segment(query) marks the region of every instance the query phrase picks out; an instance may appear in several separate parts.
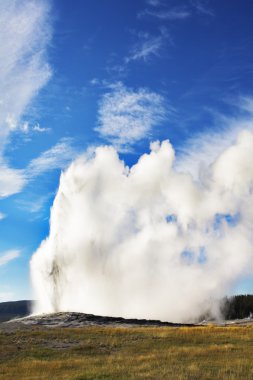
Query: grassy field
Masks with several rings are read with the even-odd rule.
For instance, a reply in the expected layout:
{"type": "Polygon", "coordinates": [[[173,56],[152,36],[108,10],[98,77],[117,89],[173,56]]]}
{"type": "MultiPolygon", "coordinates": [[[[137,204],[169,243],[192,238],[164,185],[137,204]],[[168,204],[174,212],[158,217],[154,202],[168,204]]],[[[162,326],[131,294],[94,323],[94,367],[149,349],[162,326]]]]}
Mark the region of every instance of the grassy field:
{"type": "Polygon", "coordinates": [[[37,379],[74,379],[78,380],[85,379],[210,379],[253,379],[253,327],[214,327],[177,328],[112,328],[92,327],[76,329],[60,328],[47,329],[37,328],[23,329],[15,331],[0,331],[0,379],[8,380],[37,379]]]}

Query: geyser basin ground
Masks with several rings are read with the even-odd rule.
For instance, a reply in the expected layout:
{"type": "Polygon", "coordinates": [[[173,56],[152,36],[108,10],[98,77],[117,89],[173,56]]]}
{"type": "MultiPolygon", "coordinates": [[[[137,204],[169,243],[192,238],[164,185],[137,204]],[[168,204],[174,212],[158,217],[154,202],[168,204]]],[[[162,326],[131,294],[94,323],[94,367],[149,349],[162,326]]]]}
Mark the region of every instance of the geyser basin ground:
{"type": "Polygon", "coordinates": [[[247,318],[232,320],[217,320],[207,321],[205,320],[198,323],[190,324],[174,323],[156,320],[136,319],[126,319],[119,317],[97,316],[97,315],[74,312],[60,312],[56,313],[36,315],[30,315],[25,317],[13,319],[9,321],[5,322],[5,327],[16,328],[26,326],[32,326],[62,328],[76,328],[96,326],[105,327],[186,327],[209,326],[253,326],[253,318],[247,318]]]}
{"type": "Polygon", "coordinates": [[[133,319],[126,319],[118,317],[98,316],[90,314],[81,313],[73,312],[60,312],[56,313],[37,315],[33,315],[22,318],[9,321],[8,324],[12,325],[12,324],[32,326],[60,327],[66,327],[75,328],[95,326],[112,327],[151,327],[149,326],[158,327],[170,327],[195,326],[192,324],[182,324],[176,323],[164,322],[157,320],[133,319]]]}
{"type": "Polygon", "coordinates": [[[253,327],[218,327],[214,326],[173,328],[169,327],[121,328],[109,327],[53,328],[46,328],[42,326],[20,326],[14,329],[10,323],[0,324],[0,380],[16,379],[23,380],[97,379],[155,379],[230,379],[252,379],[253,375],[252,359],[253,351],[253,327]]]}

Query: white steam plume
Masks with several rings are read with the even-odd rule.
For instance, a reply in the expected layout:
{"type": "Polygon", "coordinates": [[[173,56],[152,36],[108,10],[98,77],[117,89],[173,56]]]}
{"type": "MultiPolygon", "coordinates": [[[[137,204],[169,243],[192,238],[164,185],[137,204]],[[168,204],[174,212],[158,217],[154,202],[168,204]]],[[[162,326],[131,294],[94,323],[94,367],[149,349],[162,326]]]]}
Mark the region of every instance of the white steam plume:
{"type": "Polygon", "coordinates": [[[151,143],[151,154],[144,154],[131,169],[125,166],[112,147],[98,147],[93,158],[83,156],[75,161],[61,177],[59,190],[52,207],[50,234],[34,255],[31,262],[31,272],[37,299],[36,312],[75,311],[104,315],[143,318],[152,318],[177,322],[195,320],[211,306],[213,300],[222,297],[241,276],[252,274],[253,247],[252,234],[253,210],[253,133],[245,131],[240,134],[236,144],[226,149],[209,168],[204,178],[197,182],[188,174],[177,173],[173,168],[174,150],[168,141],[151,143]]]}

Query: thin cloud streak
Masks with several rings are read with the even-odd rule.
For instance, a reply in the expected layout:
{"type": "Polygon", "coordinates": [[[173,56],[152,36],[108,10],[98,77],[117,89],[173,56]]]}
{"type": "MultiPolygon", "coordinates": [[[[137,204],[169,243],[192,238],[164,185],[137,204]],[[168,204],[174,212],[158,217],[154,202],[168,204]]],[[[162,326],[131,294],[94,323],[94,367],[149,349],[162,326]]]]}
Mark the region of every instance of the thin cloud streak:
{"type": "Polygon", "coordinates": [[[18,250],[10,250],[0,255],[0,266],[2,266],[6,265],[11,261],[15,260],[15,259],[20,257],[20,251],[18,250]]]}
{"type": "Polygon", "coordinates": [[[146,9],[137,16],[142,17],[149,16],[157,18],[161,20],[183,20],[189,18],[192,14],[190,10],[185,7],[173,7],[175,8],[156,10],[146,9]]]}
{"type": "Polygon", "coordinates": [[[14,194],[18,193],[22,190],[26,183],[26,180],[24,170],[20,169],[15,169],[8,167],[6,163],[2,160],[2,162],[0,159],[0,198],[4,198],[14,194]]]}
{"type": "Polygon", "coordinates": [[[132,52],[130,56],[125,58],[125,62],[128,63],[132,61],[141,60],[142,58],[145,62],[151,56],[158,56],[162,45],[162,38],[160,35],[159,37],[155,37],[145,41],[140,45],[140,44],[136,45],[132,50],[132,52]]]}
{"type": "Polygon", "coordinates": [[[6,218],[6,215],[5,214],[0,212],[0,220],[2,220],[6,218]]]}
{"type": "Polygon", "coordinates": [[[206,169],[221,153],[223,151],[231,145],[235,143],[238,135],[241,131],[246,130],[253,131],[253,97],[241,97],[236,103],[237,116],[229,117],[222,115],[216,116],[214,131],[211,131],[200,133],[189,139],[180,148],[178,152],[178,158],[175,164],[176,170],[180,172],[189,172],[196,180],[199,176],[206,176],[206,169]]]}
{"type": "Polygon", "coordinates": [[[189,6],[177,6],[170,8],[163,3],[155,0],[151,0],[146,2],[150,7],[145,9],[138,14],[138,18],[149,17],[154,17],[161,20],[171,20],[169,21],[183,20],[187,19],[197,13],[200,15],[215,16],[214,12],[209,6],[209,0],[190,0],[189,6]]]}
{"type": "Polygon", "coordinates": [[[125,58],[125,63],[127,64],[131,62],[132,61],[142,60],[146,62],[153,56],[154,56],[158,57],[163,46],[165,42],[168,38],[169,36],[166,29],[162,29],[160,35],[156,36],[152,36],[148,34],[143,34],[139,35],[139,41],[134,45],[130,51],[129,55],[125,58]]]}
{"type": "Polygon", "coordinates": [[[215,15],[213,10],[209,7],[209,1],[205,0],[191,0],[191,4],[195,9],[198,13],[206,15],[213,16],[215,15]]]}
{"type": "Polygon", "coordinates": [[[45,195],[44,195],[32,200],[28,200],[22,199],[17,201],[18,207],[22,210],[32,214],[40,214],[43,210],[46,204],[49,200],[54,194],[55,193],[50,193],[45,195]]]}
{"type": "Polygon", "coordinates": [[[72,160],[76,158],[79,153],[77,149],[72,146],[73,139],[69,138],[63,138],[55,145],[50,149],[44,152],[38,157],[32,160],[28,166],[26,170],[26,175],[29,180],[40,175],[47,172],[57,169],[64,169],[72,160]]]}
{"type": "Polygon", "coordinates": [[[160,5],[161,3],[161,1],[159,0],[146,0],[147,5],[149,5],[155,7],[160,5]]]}
{"type": "Polygon", "coordinates": [[[51,128],[40,127],[39,123],[35,124],[34,126],[30,126],[29,122],[27,121],[20,125],[19,132],[21,131],[22,132],[27,135],[27,134],[36,133],[46,133],[51,132],[51,128]]]}
{"type": "Polygon", "coordinates": [[[43,152],[37,157],[31,160],[26,168],[17,170],[1,165],[0,166],[0,198],[8,197],[8,196],[22,192],[27,185],[38,176],[51,171],[59,169],[65,169],[81,152],[73,146],[73,139],[69,138],[63,138],[51,148],[43,152]]]}

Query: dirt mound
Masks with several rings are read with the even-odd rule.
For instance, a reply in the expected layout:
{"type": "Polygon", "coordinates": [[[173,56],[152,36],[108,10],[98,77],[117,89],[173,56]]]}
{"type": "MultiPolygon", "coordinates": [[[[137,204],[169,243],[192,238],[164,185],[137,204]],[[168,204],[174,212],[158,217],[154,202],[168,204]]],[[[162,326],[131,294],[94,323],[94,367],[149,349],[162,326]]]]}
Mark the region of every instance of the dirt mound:
{"type": "Polygon", "coordinates": [[[126,319],[122,318],[101,316],[97,316],[90,314],[81,313],[77,312],[60,312],[58,313],[37,315],[33,315],[26,317],[6,322],[5,324],[20,324],[28,326],[35,326],[58,327],[71,327],[98,326],[132,327],[149,326],[162,327],[167,326],[171,327],[194,326],[189,324],[182,324],[176,323],[164,322],[157,320],[133,319],[126,319]]]}

